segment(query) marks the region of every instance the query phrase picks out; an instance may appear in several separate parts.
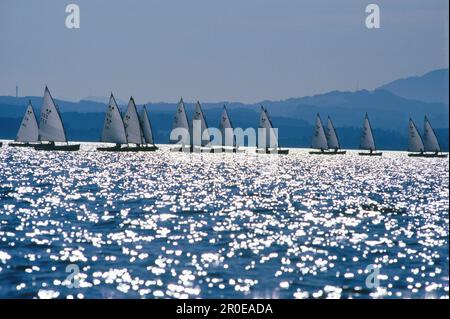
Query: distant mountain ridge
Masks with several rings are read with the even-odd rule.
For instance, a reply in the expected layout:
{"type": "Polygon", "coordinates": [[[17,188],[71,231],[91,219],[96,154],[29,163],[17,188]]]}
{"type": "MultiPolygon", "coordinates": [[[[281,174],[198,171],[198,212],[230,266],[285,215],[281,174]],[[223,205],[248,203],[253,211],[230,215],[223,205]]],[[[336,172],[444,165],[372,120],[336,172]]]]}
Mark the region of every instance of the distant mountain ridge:
{"type": "MultiPolygon", "coordinates": [[[[264,101],[252,104],[233,102],[201,103],[209,126],[218,126],[222,107],[227,105],[233,123],[237,128],[258,127],[260,105],[264,105],[269,111],[275,126],[279,128],[280,144],[288,146],[309,147],[315,114],[320,113],[325,121],[327,114],[332,117],[344,147],[358,147],[360,131],[364,115],[368,111],[379,147],[387,149],[404,149],[406,144],[406,129],[410,115],[421,129],[424,115],[428,115],[433,126],[436,130],[443,148],[448,150],[449,107],[447,103],[421,101],[399,96],[386,89],[377,89],[373,91],[363,90],[353,92],[333,91],[321,94],[277,101],[264,101]]],[[[77,102],[70,102],[56,99],[64,120],[69,138],[79,140],[98,141],[102,128],[106,103],[84,100],[77,102]]],[[[14,138],[27,104],[31,100],[38,116],[42,101],[41,97],[0,97],[0,138],[14,138]]],[[[149,114],[155,131],[155,139],[157,143],[167,143],[177,103],[158,103],[148,103],[149,114]]],[[[187,102],[186,106],[189,116],[191,116],[194,102],[187,102]]],[[[125,103],[120,103],[123,111],[126,107],[125,103]]],[[[99,102],[102,98],[96,98],[99,102]]]]}
{"type": "Polygon", "coordinates": [[[414,76],[396,80],[379,87],[378,89],[386,90],[394,94],[408,99],[412,99],[425,102],[432,102],[448,104],[449,102],[449,69],[439,69],[427,73],[421,76],[414,76]]]}

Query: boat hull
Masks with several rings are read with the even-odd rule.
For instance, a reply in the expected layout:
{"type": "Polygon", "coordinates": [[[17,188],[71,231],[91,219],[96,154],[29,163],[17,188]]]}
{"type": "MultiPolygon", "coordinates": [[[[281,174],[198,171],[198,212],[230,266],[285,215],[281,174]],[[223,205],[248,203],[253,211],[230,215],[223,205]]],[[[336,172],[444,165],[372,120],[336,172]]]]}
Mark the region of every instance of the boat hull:
{"type": "Polygon", "coordinates": [[[444,154],[426,153],[408,153],[408,156],[411,157],[415,157],[432,158],[447,158],[448,156],[448,154],[444,154]]]}
{"type": "Polygon", "coordinates": [[[347,151],[310,151],[309,154],[314,155],[343,155],[347,153],[347,151]]]}
{"type": "Polygon", "coordinates": [[[266,149],[258,149],[257,148],[256,153],[261,154],[274,154],[285,155],[289,154],[289,150],[287,149],[276,149],[272,150],[266,149]]]}
{"type": "Polygon", "coordinates": [[[383,153],[381,152],[375,152],[369,153],[365,152],[362,152],[358,153],[358,155],[363,156],[382,156],[383,153]]]}
{"type": "Polygon", "coordinates": [[[78,151],[80,148],[80,144],[65,145],[45,144],[38,144],[34,145],[34,147],[35,150],[46,151],[78,151]]]}
{"type": "Polygon", "coordinates": [[[143,146],[127,147],[113,146],[111,147],[99,147],[98,146],[97,151],[108,152],[152,152],[158,150],[158,146],[143,146]]]}
{"type": "Polygon", "coordinates": [[[9,145],[7,146],[12,147],[33,147],[39,144],[22,143],[14,142],[12,142],[7,144],[9,145]]]}

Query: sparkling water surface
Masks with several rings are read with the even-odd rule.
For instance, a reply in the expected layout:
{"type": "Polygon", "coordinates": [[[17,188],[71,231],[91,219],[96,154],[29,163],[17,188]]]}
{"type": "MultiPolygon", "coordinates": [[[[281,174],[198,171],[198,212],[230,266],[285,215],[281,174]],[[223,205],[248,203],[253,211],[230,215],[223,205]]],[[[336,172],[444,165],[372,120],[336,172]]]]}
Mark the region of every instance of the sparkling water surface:
{"type": "Polygon", "coordinates": [[[96,144],[85,143],[80,152],[40,152],[29,149],[2,147],[0,151],[0,298],[331,298],[433,298],[448,297],[449,277],[448,241],[449,237],[449,159],[410,158],[401,152],[385,152],[382,158],[360,157],[353,151],[344,156],[312,156],[302,149],[292,150],[288,156],[243,154],[194,154],[172,153],[166,148],[154,153],[101,153],[95,151],[96,144]]]}

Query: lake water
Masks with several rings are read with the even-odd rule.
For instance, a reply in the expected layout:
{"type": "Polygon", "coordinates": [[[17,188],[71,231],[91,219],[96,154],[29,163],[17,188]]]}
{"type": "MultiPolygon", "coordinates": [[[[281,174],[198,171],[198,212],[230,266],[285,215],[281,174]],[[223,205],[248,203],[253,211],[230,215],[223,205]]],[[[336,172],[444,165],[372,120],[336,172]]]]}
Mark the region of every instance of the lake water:
{"type": "Polygon", "coordinates": [[[311,156],[304,150],[293,150],[288,156],[241,154],[194,154],[172,153],[166,149],[153,153],[95,153],[95,144],[83,144],[80,152],[66,153],[44,152],[4,147],[0,149],[0,298],[294,298],[431,298],[448,297],[449,289],[449,187],[449,159],[409,158],[402,152],[387,152],[380,158],[360,157],[351,152],[344,156],[311,156]]]}

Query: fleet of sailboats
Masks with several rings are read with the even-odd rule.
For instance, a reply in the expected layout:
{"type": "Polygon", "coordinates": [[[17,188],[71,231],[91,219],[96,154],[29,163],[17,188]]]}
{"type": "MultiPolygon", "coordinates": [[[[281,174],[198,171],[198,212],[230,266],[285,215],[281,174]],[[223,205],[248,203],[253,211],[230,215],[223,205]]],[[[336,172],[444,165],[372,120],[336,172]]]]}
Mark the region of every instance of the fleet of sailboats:
{"type": "Polygon", "coordinates": [[[316,121],[314,131],[314,133],[311,144],[311,148],[319,150],[317,151],[310,151],[309,154],[320,155],[341,155],[346,154],[346,151],[341,150],[339,140],[330,116],[327,120],[327,124],[326,133],[320,116],[320,114],[316,114],[316,121]]]}
{"type": "Polygon", "coordinates": [[[424,121],[424,136],[423,140],[414,122],[411,118],[409,119],[408,136],[408,151],[412,152],[407,155],[413,157],[433,157],[444,158],[449,155],[441,153],[441,149],[436,135],[426,115],[424,121]]]}
{"type": "Polygon", "coordinates": [[[33,146],[37,150],[58,151],[76,151],[80,149],[80,144],[68,144],[65,128],[58,107],[55,103],[47,86],[45,89],[39,124],[39,135],[38,139],[40,143],[33,146]],[[56,142],[62,142],[66,144],[56,144],[56,142]]]}
{"type": "MultiPolygon", "coordinates": [[[[101,137],[101,142],[114,144],[113,146],[97,147],[99,151],[129,152],[146,151],[154,151],[159,148],[155,145],[151,122],[145,104],[140,113],[132,96],[130,99],[126,111],[123,117],[113,94],[111,93],[105,116],[101,137]]],[[[189,121],[182,97],[178,103],[172,127],[171,142],[176,145],[170,151],[201,152],[235,152],[242,151],[236,143],[236,138],[231,120],[226,105],[223,106],[219,126],[221,138],[215,146],[211,139],[210,132],[200,102],[195,104],[192,122],[189,121]]],[[[62,151],[76,151],[80,149],[80,144],[69,144],[59,109],[51,95],[49,89],[45,87],[39,122],[37,121],[31,101],[29,101],[14,142],[7,144],[12,147],[32,147],[37,150],[62,151]]],[[[413,120],[409,118],[408,135],[408,157],[436,157],[443,158],[449,155],[442,152],[438,139],[427,116],[425,116],[424,123],[423,140],[413,120]]],[[[309,154],[326,155],[346,154],[346,150],[342,150],[336,130],[330,117],[327,118],[327,125],[325,129],[319,114],[317,113],[311,147],[317,151],[310,151],[309,154]]],[[[256,153],[269,154],[288,154],[290,150],[279,148],[277,131],[274,127],[268,113],[267,109],[262,106],[258,128],[257,146],[256,153]]],[[[375,140],[368,114],[366,113],[364,119],[360,144],[360,149],[369,151],[357,153],[363,156],[381,156],[383,152],[377,152],[375,140]]]]}
{"type": "Polygon", "coordinates": [[[154,151],[158,149],[154,143],[152,129],[145,105],[141,114],[139,114],[133,97],[130,98],[125,115],[122,117],[120,110],[112,93],[106,110],[104,122],[101,139],[102,142],[111,143],[115,143],[115,146],[109,147],[98,147],[97,150],[102,151],[127,152],[150,151],[154,151]],[[130,144],[135,144],[135,146],[130,146],[130,144]]]}
{"type": "Polygon", "coordinates": [[[261,105],[261,109],[259,125],[257,143],[257,148],[256,152],[266,154],[286,154],[290,153],[288,149],[283,149],[279,148],[278,141],[277,131],[275,130],[268,114],[267,109],[262,106],[261,105]]]}
{"type": "Polygon", "coordinates": [[[35,114],[33,108],[31,101],[30,100],[27,107],[14,142],[8,144],[9,146],[14,147],[32,147],[35,145],[29,143],[34,143],[39,141],[39,129],[35,114]]]}
{"type": "Polygon", "coordinates": [[[366,156],[381,156],[383,152],[376,152],[376,147],[372,129],[369,118],[367,112],[364,119],[362,134],[360,144],[360,148],[365,150],[369,150],[369,152],[362,152],[358,153],[359,155],[366,156]]]}

